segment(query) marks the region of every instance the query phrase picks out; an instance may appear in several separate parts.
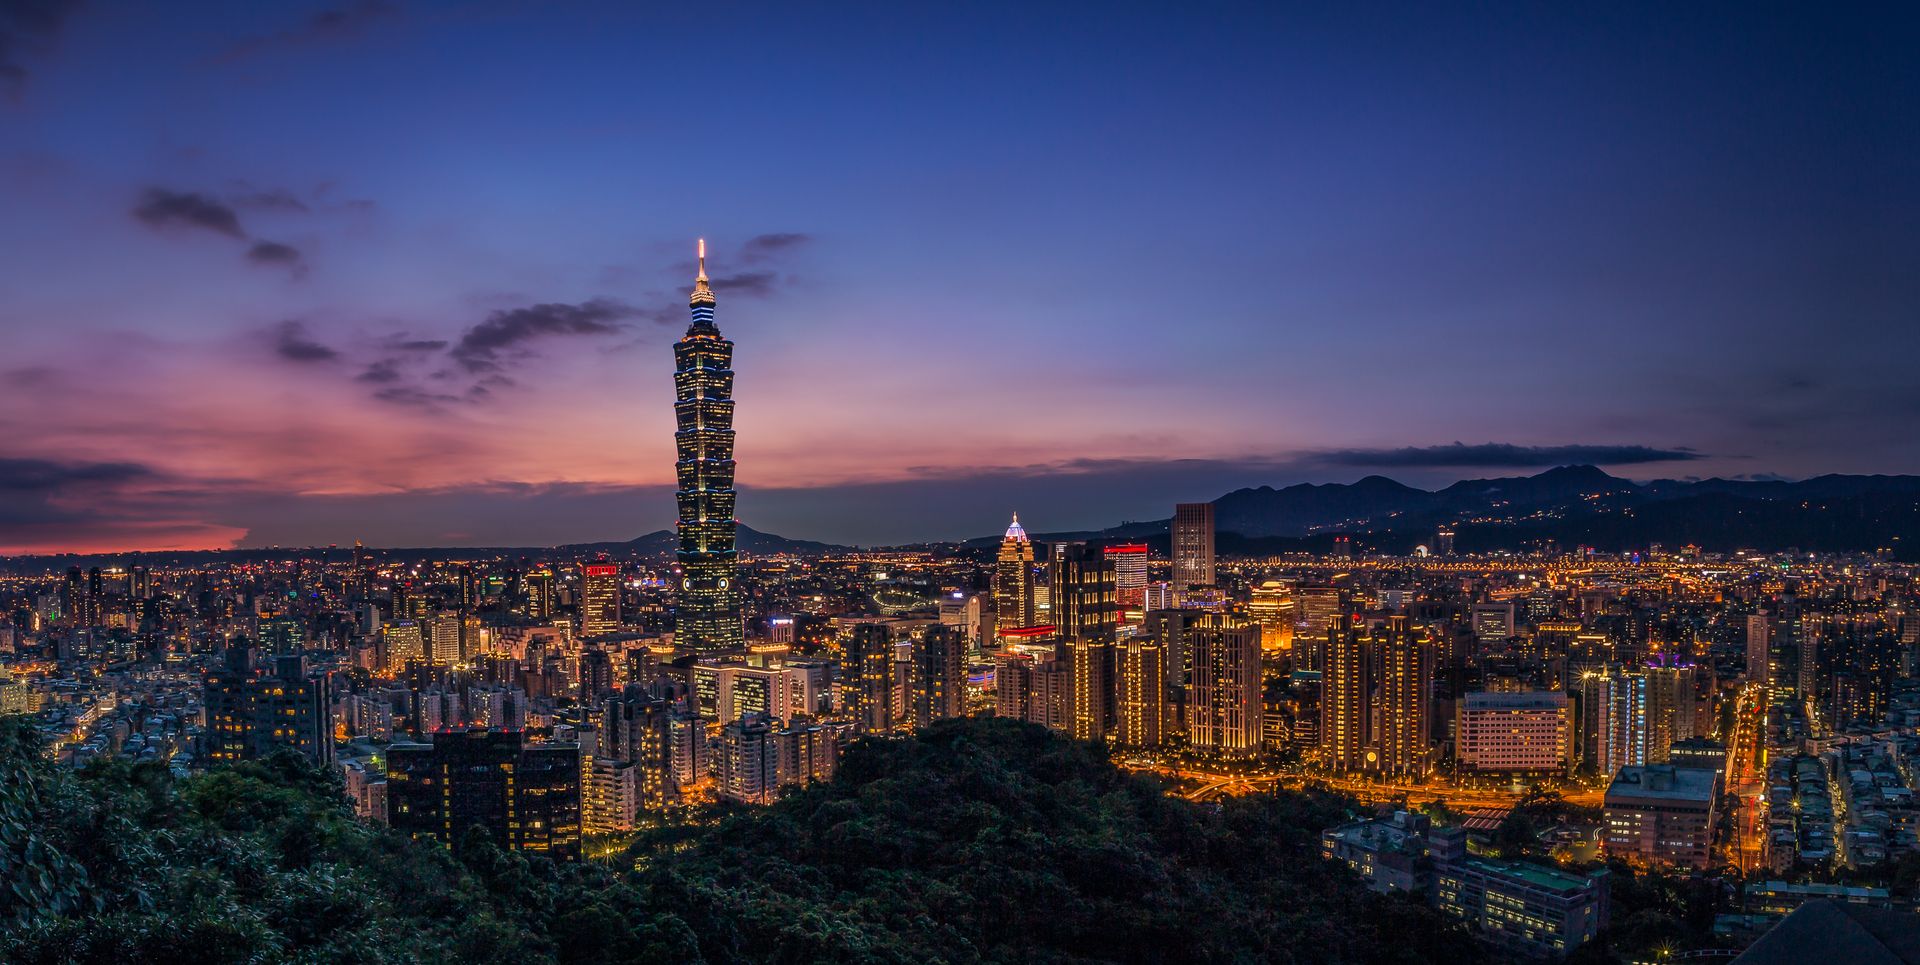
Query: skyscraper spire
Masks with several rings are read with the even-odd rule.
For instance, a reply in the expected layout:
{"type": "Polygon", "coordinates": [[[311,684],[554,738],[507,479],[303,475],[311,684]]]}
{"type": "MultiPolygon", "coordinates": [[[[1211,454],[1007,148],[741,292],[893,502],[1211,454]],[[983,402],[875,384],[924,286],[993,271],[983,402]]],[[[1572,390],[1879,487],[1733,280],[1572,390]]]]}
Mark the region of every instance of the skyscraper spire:
{"type": "Polygon", "coordinates": [[[675,347],[677,488],[680,582],[676,599],[675,646],[692,652],[740,648],[744,634],[740,595],[736,585],[737,524],[735,519],[732,342],[722,336],[715,322],[715,301],[705,269],[704,238],[698,246],[698,275],[690,301],[691,326],[675,347]]]}
{"type": "Polygon", "coordinates": [[[695,287],[690,297],[690,305],[694,306],[703,305],[712,305],[716,302],[709,286],[709,279],[706,273],[705,264],[706,252],[704,238],[700,238],[697,245],[698,269],[695,287]]]}

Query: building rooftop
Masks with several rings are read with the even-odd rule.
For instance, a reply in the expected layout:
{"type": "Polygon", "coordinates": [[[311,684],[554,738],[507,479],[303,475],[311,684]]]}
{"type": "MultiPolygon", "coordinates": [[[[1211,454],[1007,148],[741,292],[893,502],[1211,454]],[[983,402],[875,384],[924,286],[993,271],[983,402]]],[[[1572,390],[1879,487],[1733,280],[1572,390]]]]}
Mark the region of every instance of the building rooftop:
{"type": "Polygon", "coordinates": [[[1609,803],[1619,796],[1640,799],[1656,799],[1710,803],[1713,799],[1716,787],[1716,772],[1710,770],[1662,765],[1622,767],[1608,787],[1605,797],[1609,803]]]}
{"type": "Polygon", "coordinates": [[[1854,905],[1844,905],[1819,897],[1802,904],[1734,960],[1736,965],[1794,965],[1817,960],[1839,961],[1855,965],[1920,965],[1920,914],[1854,905]]]}
{"type": "Polygon", "coordinates": [[[1553,868],[1526,862],[1471,858],[1464,863],[1468,866],[1510,879],[1519,880],[1530,886],[1563,894],[1579,892],[1587,888],[1591,880],[1591,876],[1564,872],[1553,868]]]}

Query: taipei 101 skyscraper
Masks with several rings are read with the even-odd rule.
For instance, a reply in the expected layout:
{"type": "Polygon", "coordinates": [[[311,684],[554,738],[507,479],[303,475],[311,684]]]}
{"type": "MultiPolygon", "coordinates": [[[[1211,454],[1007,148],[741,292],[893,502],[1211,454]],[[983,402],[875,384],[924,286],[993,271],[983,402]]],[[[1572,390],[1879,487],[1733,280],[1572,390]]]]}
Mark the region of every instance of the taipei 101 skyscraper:
{"type": "Polygon", "coordinates": [[[704,238],[698,245],[699,270],[690,301],[692,323],[675,348],[677,487],[680,582],[676,612],[675,647],[698,652],[736,648],[744,645],[744,628],[736,575],[736,521],[735,517],[732,342],[722,337],[715,323],[715,301],[705,269],[704,238]]]}

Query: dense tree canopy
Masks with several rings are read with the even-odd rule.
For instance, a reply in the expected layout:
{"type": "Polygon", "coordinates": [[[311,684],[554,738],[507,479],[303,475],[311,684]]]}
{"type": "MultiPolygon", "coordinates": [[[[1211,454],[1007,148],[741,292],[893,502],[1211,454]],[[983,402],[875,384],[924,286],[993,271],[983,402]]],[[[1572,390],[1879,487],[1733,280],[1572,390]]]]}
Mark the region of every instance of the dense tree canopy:
{"type": "Polygon", "coordinates": [[[353,819],[333,779],[288,756],[177,781],[162,767],[109,762],[66,774],[40,760],[24,728],[0,723],[0,961],[34,962],[988,962],[1467,962],[1480,956],[1470,938],[1418,903],[1370,894],[1344,871],[1317,858],[1317,830],[1344,817],[1337,798],[1284,794],[1203,807],[1164,795],[1153,781],[1113,769],[1100,748],[1009,721],[973,720],[941,724],[912,739],[861,742],[849,750],[840,776],[769,807],[732,812],[711,823],[652,832],[619,859],[562,866],[477,844],[460,858],[353,819]]]}

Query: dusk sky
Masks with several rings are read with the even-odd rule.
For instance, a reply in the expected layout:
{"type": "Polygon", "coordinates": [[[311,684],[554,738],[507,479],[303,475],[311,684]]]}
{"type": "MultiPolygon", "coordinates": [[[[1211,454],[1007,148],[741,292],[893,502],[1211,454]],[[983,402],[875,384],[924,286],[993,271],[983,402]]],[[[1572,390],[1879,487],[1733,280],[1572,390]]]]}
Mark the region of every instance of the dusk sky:
{"type": "Polygon", "coordinates": [[[707,237],[721,330],[736,342],[741,522],[787,536],[866,544],[993,534],[1014,509],[1036,533],[1152,518],[1243,485],[1352,480],[1376,471],[1418,486],[1590,461],[1631,479],[1920,471],[1920,6],[1807,4],[1395,5],[1030,4],[232,3],[0,0],[0,553],[309,544],[528,545],[625,538],[672,526],[672,343],[686,326],[695,237],[707,237]]]}

